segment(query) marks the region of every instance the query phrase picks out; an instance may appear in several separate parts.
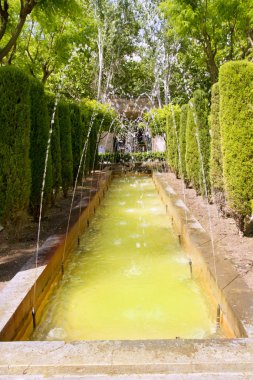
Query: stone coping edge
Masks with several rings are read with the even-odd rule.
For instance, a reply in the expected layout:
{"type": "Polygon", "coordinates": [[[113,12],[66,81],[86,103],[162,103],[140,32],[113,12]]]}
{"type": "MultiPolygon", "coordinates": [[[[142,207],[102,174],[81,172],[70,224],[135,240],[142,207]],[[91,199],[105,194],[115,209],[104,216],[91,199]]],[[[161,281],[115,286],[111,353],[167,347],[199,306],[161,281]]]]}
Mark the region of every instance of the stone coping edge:
{"type": "Polygon", "coordinates": [[[253,337],[253,292],[233,268],[231,263],[225,257],[225,252],[220,249],[217,243],[214,244],[214,256],[210,236],[190,212],[184,202],[179,198],[169,182],[168,176],[164,173],[153,173],[153,180],[157,188],[157,190],[171,218],[171,222],[183,248],[184,248],[192,262],[192,267],[193,275],[200,283],[211,299],[215,310],[220,306],[221,312],[220,318],[221,322],[221,326],[227,337],[234,338],[253,337]]]}

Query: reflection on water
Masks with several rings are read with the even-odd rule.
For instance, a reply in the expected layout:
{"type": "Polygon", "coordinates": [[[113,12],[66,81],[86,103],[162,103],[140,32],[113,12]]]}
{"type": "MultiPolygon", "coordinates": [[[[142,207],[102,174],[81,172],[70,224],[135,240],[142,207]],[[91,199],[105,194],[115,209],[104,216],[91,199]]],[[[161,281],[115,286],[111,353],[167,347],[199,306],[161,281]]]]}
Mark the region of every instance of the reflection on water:
{"type": "Polygon", "coordinates": [[[146,339],[191,338],[206,338],[215,333],[215,322],[210,316],[209,307],[198,285],[191,279],[188,261],[178,244],[178,240],[172,233],[164,207],[157,195],[151,178],[141,177],[127,177],[114,180],[106,196],[95,216],[88,231],[82,237],[80,246],[71,256],[63,279],[48,304],[42,321],[32,339],[39,340],[63,340],[146,339]]]}

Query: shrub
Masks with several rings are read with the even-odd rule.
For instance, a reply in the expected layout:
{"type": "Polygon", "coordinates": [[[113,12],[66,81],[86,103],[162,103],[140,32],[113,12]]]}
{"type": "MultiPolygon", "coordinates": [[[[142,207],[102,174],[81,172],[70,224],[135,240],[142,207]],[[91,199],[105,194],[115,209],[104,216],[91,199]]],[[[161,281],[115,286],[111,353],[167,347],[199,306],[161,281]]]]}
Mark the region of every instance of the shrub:
{"type": "Polygon", "coordinates": [[[83,147],[82,140],[83,131],[82,130],[81,111],[79,106],[75,103],[70,103],[72,104],[69,104],[70,115],[71,129],[72,145],[73,165],[73,181],[75,182],[78,171],[79,166],[83,147]]]}
{"type": "Polygon", "coordinates": [[[90,155],[89,163],[89,170],[90,172],[95,168],[98,161],[98,142],[97,144],[98,134],[97,125],[93,125],[93,126],[90,132],[89,145],[89,157],[90,155]]]}
{"type": "Polygon", "coordinates": [[[61,161],[62,173],[61,171],[62,179],[62,186],[64,197],[67,197],[69,187],[71,187],[73,182],[73,161],[72,154],[71,131],[71,127],[69,107],[65,101],[61,101],[58,106],[59,124],[60,130],[61,152],[61,161]]]}
{"type": "Polygon", "coordinates": [[[161,137],[166,131],[166,115],[168,111],[168,107],[164,106],[162,109],[154,108],[144,114],[144,119],[148,124],[151,131],[153,137],[160,135],[161,137]]]}
{"type": "Polygon", "coordinates": [[[13,226],[16,233],[18,234],[28,207],[29,201],[31,182],[30,162],[29,158],[30,138],[30,85],[29,78],[22,72],[14,67],[4,67],[0,69],[0,136],[0,221],[6,226],[13,226]]]}
{"type": "MultiPolygon", "coordinates": [[[[178,148],[179,140],[180,117],[181,110],[179,106],[169,105],[166,114],[166,134],[167,148],[168,162],[172,170],[178,175],[180,171],[179,154],[179,146],[178,148]]],[[[165,110],[168,107],[164,107],[165,110]]]]}
{"type": "Polygon", "coordinates": [[[226,197],[229,206],[234,213],[238,222],[238,226],[242,231],[247,232],[247,219],[252,215],[253,191],[253,111],[252,105],[253,103],[253,65],[251,62],[241,61],[239,62],[230,62],[223,65],[220,70],[220,77],[219,81],[220,91],[220,116],[222,143],[224,182],[226,197]]]}
{"type": "MultiPolygon", "coordinates": [[[[57,107],[54,118],[54,122],[52,130],[51,141],[51,146],[52,168],[52,187],[53,191],[52,198],[52,203],[54,203],[60,189],[62,181],[61,176],[61,156],[60,135],[59,122],[58,111],[57,107]]],[[[47,94],[47,102],[49,118],[49,128],[50,128],[56,100],[54,95],[47,94]]]]}
{"type": "Polygon", "coordinates": [[[85,130],[84,135],[86,139],[89,129],[90,131],[89,140],[88,145],[85,165],[89,171],[93,170],[96,166],[98,161],[98,144],[97,142],[100,135],[103,131],[109,131],[113,122],[113,126],[116,127],[118,123],[116,122],[117,116],[115,110],[111,109],[108,104],[102,104],[94,100],[85,99],[82,103],[82,119],[85,126],[85,130]]]}
{"type": "Polygon", "coordinates": [[[211,110],[210,115],[211,139],[210,166],[210,179],[212,191],[213,199],[220,209],[224,209],[225,202],[224,193],[223,171],[223,167],[221,145],[221,136],[220,132],[219,111],[220,104],[219,93],[219,84],[217,83],[212,86],[212,91],[211,110]]]}
{"type": "MultiPolygon", "coordinates": [[[[43,176],[45,168],[45,161],[49,135],[49,121],[47,103],[43,85],[38,81],[32,79],[31,82],[30,96],[31,102],[31,128],[30,157],[31,163],[32,183],[30,201],[30,206],[31,212],[36,221],[39,215],[41,196],[43,176]]],[[[50,152],[48,161],[46,178],[44,191],[43,210],[44,215],[46,208],[51,201],[52,187],[52,169],[51,152],[50,152]]]]}
{"type": "Polygon", "coordinates": [[[82,171],[86,176],[89,171],[89,169],[92,164],[91,165],[90,150],[90,141],[89,143],[90,135],[90,130],[92,121],[91,120],[92,114],[90,109],[85,104],[81,104],[81,121],[82,127],[81,132],[82,130],[81,137],[81,145],[83,150],[85,148],[84,166],[82,171]],[[89,136],[88,138],[88,134],[89,132],[89,136]]]}
{"type": "Polygon", "coordinates": [[[187,177],[194,188],[195,188],[198,193],[200,189],[199,185],[200,177],[200,163],[199,159],[198,146],[196,138],[196,127],[194,119],[193,109],[194,105],[194,99],[191,99],[189,104],[192,104],[192,106],[189,105],[188,110],[187,116],[186,137],[186,149],[185,158],[187,177]]]}
{"type": "Polygon", "coordinates": [[[127,162],[133,161],[134,162],[138,162],[159,161],[164,161],[166,160],[166,156],[165,152],[145,152],[127,153],[123,153],[118,152],[114,153],[104,153],[99,155],[99,162],[108,162],[112,163],[127,162]]]}
{"type": "Polygon", "coordinates": [[[186,104],[181,107],[180,123],[179,140],[181,155],[181,164],[182,176],[186,184],[188,183],[186,167],[185,155],[186,153],[186,133],[187,121],[188,109],[188,105],[186,104]]]}
{"type": "Polygon", "coordinates": [[[210,142],[210,138],[208,122],[208,101],[205,94],[202,90],[198,90],[193,93],[193,98],[190,100],[187,119],[186,142],[186,165],[187,175],[189,179],[198,193],[205,194],[204,180],[206,182],[207,192],[209,193],[210,188],[209,173],[210,142]],[[205,178],[203,178],[202,167],[203,164],[204,174],[205,178]]]}

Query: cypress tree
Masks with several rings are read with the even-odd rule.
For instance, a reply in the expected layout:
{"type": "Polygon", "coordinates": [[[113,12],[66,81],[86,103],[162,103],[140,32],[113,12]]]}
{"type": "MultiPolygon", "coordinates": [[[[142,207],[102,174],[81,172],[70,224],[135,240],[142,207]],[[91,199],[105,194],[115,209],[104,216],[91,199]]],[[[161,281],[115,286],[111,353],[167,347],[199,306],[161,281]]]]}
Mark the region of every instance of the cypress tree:
{"type": "Polygon", "coordinates": [[[198,151],[198,146],[196,138],[196,127],[194,119],[193,109],[194,103],[194,99],[190,99],[187,116],[186,137],[186,150],[185,157],[187,176],[192,186],[196,189],[198,194],[200,189],[199,183],[200,179],[200,163],[198,151]]]}
{"type": "MultiPolygon", "coordinates": [[[[199,134],[199,138],[201,154],[203,162],[205,179],[207,189],[208,197],[210,194],[210,139],[211,141],[210,135],[208,119],[209,113],[209,108],[207,96],[205,92],[201,90],[197,90],[194,94],[195,103],[197,120],[197,126],[199,134]]],[[[201,191],[205,196],[204,180],[201,169],[201,174],[200,185],[201,191]]]]}
{"type": "Polygon", "coordinates": [[[204,180],[206,182],[207,192],[209,193],[210,188],[209,173],[210,147],[210,138],[208,120],[208,101],[205,94],[201,89],[194,92],[193,97],[190,101],[187,119],[186,144],[186,164],[187,174],[195,189],[199,193],[205,194],[204,180]],[[203,165],[205,178],[203,178],[202,165],[203,165]]]}
{"type": "Polygon", "coordinates": [[[188,184],[188,180],[187,176],[186,165],[185,157],[186,153],[186,132],[187,122],[188,108],[188,104],[186,104],[181,107],[180,123],[180,127],[179,138],[181,152],[182,168],[182,175],[186,185],[188,184]]]}
{"type": "Polygon", "coordinates": [[[211,139],[210,167],[210,179],[213,199],[220,209],[223,209],[225,204],[224,190],[223,173],[223,166],[221,146],[221,138],[219,116],[220,101],[219,92],[219,84],[217,83],[212,86],[212,91],[211,110],[210,115],[211,139]]]}
{"type": "Polygon", "coordinates": [[[83,150],[85,144],[86,148],[84,160],[84,175],[85,175],[89,172],[90,162],[90,145],[88,140],[87,142],[88,137],[88,133],[90,126],[90,122],[88,115],[87,108],[85,105],[81,105],[81,109],[80,107],[81,113],[81,126],[82,124],[81,133],[81,145],[83,150]]]}
{"type": "Polygon", "coordinates": [[[166,123],[168,123],[168,125],[166,129],[167,134],[166,138],[167,144],[167,148],[168,162],[173,171],[178,175],[180,171],[179,154],[179,149],[178,145],[179,141],[180,116],[181,110],[179,106],[169,105],[166,118],[167,118],[166,123]]]}
{"type": "Polygon", "coordinates": [[[98,159],[98,149],[97,145],[98,131],[96,127],[98,126],[94,125],[91,130],[90,134],[89,143],[89,154],[90,158],[89,161],[89,171],[91,172],[96,166],[98,159]]]}
{"type": "Polygon", "coordinates": [[[71,129],[72,143],[73,166],[73,181],[75,182],[79,166],[83,147],[82,142],[82,137],[83,133],[82,128],[81,111],[79,105],[74,103],[70,103],[72,104],[69,104],[70,114],[71,129]]]}
{"type": "Polygon", "coordinates": [[[230,62],[223,65],[220,70],[219,86],[220,88],[220,116],[222,143],[224,181],[226,197],[228,205],[235,215],[239,227],[244,233],[248,233],[252,232],[252,224],[248,223],[253,212],[253,118],[253,63],[246,61],[240,61],[236,62],[230,62]]]}
{"type": "Polygon", "coordinates": [[[21,227],[28,208],[31,184],[31,176],[29,155],[30,141],[30,84],[29,79],[25,74],[15,67],[9,66],[0,68],[0,171],[0,221],[6,226],[13,227],[14,233],[18,234],[21,227]]]}
{"type": "MultiPolygon", "coordinates": [[[[60,189],[62,181],[61,176],[61,156],[60,133],[59,122],[58,111],[58,107],[55,113],[53,126],[51,138],[51,146],[52,168],[52,188],[53,192],[52,197],[52,203],[54,204],[60,189]]],[[[51,123],[55,106],[55,96],[47,93],[47,102],[49,118],[49,128],[51,127],[51,123]]]]}
{"type": "Polygon", "coordinates": [[[62,186],[64,197],[67,197],[68,189],[72,186],[73,182],[73,163],[72,152],[71,131],[71,127],[69,107],[65,101],[60,101],[58,108],[59,122],[60,130],[61,152],[62,182],[62,186]]]}
{"type": "MultiPolygon", "coordinates": [[[[31,82],[30,96],[31,102],[31,130],[30,157],[31,163],[32,183],[30,201],[30,210],[36,221],[39,215],[43,177],[45,168],[45,161],[49,135],[49,120],[47,103],[43,85],[39,81],[32,79],[31,82]]],[[[51,152],[49,152],[48,162],[46,170],[47,170],[44,192],[43,209],[43,215],[47,207],[51,203],[52,185],[52,167],[51,152]]]]}

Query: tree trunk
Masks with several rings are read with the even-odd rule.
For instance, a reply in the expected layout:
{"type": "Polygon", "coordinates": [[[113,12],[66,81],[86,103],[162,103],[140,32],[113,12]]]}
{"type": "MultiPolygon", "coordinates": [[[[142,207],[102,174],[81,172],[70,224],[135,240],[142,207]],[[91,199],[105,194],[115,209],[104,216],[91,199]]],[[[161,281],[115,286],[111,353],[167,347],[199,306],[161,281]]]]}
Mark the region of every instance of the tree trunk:
{"type": "Polygon", "coordinates": [[[206,40],[204,44],[204,51],[206,55],[206,59],[207,67],[208,72],[209,72],[212,84],[214,84],[218,81],[218,77],[219,73],[218,67],[215,61],[216,52],[217,51],[212,49],[211,44],[209,40],[206,40]]]}
{"type": "Polygon", "coordinates": [[[0,30],[0,42],[3,37],[5,33],[8,21],[8,18],[5,18],[1,17],[2,21],[2,24],[0,30]]]}
{"type": "Polygon", "coordinates": [[[19,21],[12,35],[7,43],[4,47],[4,48],[0,50],[0,62],[6,57],[16,43],[26,21],[27,16],[31,13],[36,4],[35,0],[31,0],[31,2],[27,1],[25,6],[21,8],[19,21]]]}
{"type": "Polygon", "coordinates": [[[6,31],[7,26],[8,22],[9,15],[8,11],[9,7],[8,2],[5,0],[4,3],[4,8],[3,8],[0,0],[0,17],[1,21],[0,34],[0,42],[3,37],[6,31]]]}
{"type": "Polygon", "coordinates": [[[250,31],[248,37],[248,39],[250,43],[251,47],[253,47],[253,29],[251,30],[250,31]]]}
{"type": "Polygon", "coordinates": [[[207,56],[207,66],[210,76],[212,84],[215,84],[218,80],[219,71],[217,65],[215,61],[215,57],[213,54],[209,56],[207,56]]]}

